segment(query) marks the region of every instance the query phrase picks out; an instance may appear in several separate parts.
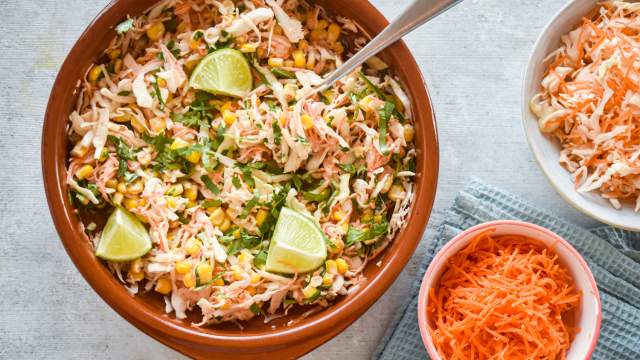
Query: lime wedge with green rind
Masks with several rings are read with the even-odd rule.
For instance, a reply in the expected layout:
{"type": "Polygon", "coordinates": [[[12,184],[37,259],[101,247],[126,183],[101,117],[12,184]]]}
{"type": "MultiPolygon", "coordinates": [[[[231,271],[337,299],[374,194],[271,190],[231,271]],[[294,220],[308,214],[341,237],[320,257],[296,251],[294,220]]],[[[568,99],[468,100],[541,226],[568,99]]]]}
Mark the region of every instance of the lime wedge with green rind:
{"type": "Polygon", "coordinates": [[[282,207],[269,247],[265,270],[272,272],[289,274],[310,272],[321,266],[326,258],[327,254],[324,236],[317,223],[313,218],[286,207],[282,207]]]}
{"type": "Polygon", "coordinates": [[[239,97],[243,97],[252,90],[253,84],[253,79],[248,61],[240,51],[228,48],[224,48],[213,52],[204,57],[192,72],[190,79],[190,86],[195,89],[202,90],[213,94],[239,97]]]}
{"type": "Polygon", "coordinates": [[[147,230],[137,217],[121,207],[117,207],[109,217],[103,231],[96,250],[96,256],[102,259],[110,261],[119,262],[130,261],[145,255],[152,247],[151,239],[147,230]]]}

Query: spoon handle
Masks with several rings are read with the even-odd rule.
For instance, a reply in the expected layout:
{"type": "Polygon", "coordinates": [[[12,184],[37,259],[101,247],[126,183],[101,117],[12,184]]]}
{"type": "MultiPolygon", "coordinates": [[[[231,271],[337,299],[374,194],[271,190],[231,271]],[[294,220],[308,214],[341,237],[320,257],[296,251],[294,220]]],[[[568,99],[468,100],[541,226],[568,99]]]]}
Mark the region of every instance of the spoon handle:
{"type": "Polygon", "coordinates": [[[325,89],[329,87],[337,80],[350,73],[368,59],[398,40],[408,33],[462,1],[463,0],[415,0],[407,9],[364,47],[334,71],[324,78],[318,89],[325,89]]]}

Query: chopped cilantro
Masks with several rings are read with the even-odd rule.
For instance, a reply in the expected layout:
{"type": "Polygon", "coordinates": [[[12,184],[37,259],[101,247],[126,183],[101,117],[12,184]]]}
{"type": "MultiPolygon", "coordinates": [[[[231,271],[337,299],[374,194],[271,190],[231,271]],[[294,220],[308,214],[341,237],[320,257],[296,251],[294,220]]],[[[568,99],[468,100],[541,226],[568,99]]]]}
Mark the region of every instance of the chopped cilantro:
{"type": "Polygon", "coordinates": [[[220,193],[220,189],[215,185],[209,177],[209,176],[205,174],[200,177],[201,180],[210,191],[215,194],[219,194],[220,193]]]}

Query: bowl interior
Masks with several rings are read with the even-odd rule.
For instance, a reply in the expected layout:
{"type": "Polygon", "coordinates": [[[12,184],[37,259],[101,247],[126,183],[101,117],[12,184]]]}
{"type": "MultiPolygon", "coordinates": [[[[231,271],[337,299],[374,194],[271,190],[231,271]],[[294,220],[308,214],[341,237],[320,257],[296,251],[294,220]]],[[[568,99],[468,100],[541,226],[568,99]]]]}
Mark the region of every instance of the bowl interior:
{"type": "Polygon", "coordinates": [[[568,171],[558,163],[560,146],[548,137],[542,134],[538,127],[537,119],[528,106],[530,99],[540,90],[540,84],[545,72],[547,64],[544,60],[548,54],[560,47],[560,37],[578,26],[582,18],[590,15],[597,4],[591,0],[574,0],[561,10],[551,22],[546,26],[535,45],[530,58],[523,85],[522,111],[523,115],[523,124],[528,141],[538,164],[556,191],[569,203],[577,209],[585,214],[603,222],[616,226],[636,231],[640,231],[640,219],[638,214],[634,212],[633,206],[626,204],[623,209],[619,210],[614,209],[611,204],[596,192],[584,193],[578,193],[568,171]]]}
{"type": "MultiPolygon", "coordinates": [[[[368,281],[358,292],[340,299],[332,306],[291,325],[285,325],[309,308],[301,308],[267,324],[257,318],[243,323],[243,329],[231,324],[199,328],[192,327],[190,323],[199,321],[196,313],[184,322],[164,313],[165,304],[162,298],[154,294],[132,297],[109,271],[94,255],[82,231],[74,209],[68,200],[65,179],[65,161],[67,154],[66,121],[76,99],[75,85],[90,65],[100,54],[114,34],[113,28],[128,15],[135,16],[154,4],[156,0],[113,0],[85,31],[71,51],[61,69],[52,90],[43,128],[42,161],[46,192],[53,219],[64,246],[81,273],[106,302],[128,320],[140,328],[155,337],[165,339],[171,338],[182,343],[193,342],[206,346],[233,348],[240,352],[267,348],[276,349],[288,344],[315,338],[329,339],[316,334],[338,334],[374,303],[391,284],[411,256],[420,240],[428,219],[434,199],[437,180],[439,154],[435,124],[431,103],[417,64],[403,43],[396,44],[381,54],[404,84],[412,103],[412,111],[416,126],[417,169],[415,202],[421,205],[413,207],[406,227],[380,257],[382,266],[375,266],[373,261],[364,271],[368,281]]],[[[339,0],[316,1],[331,12],[353,19],[370,35],[381,31],[387,23],[383,16],[365,0],[352,1],[347,7],[339,0]]]]}
{"type": "Polygon", "coordinates": [[[575,281],[577,290],[582,294],[581,304],[574,316],[574,325],[581,329],[573,341],[566,360],[579,360],[588,359],[596,344],[599,332],[601,313],[599,294],[594,278],[585,261],[572,246],[553,232],[532,224],[515,221],[496,221],[476,226],[458,235],[443,247],[438,253],[427,270],[420,289],[418,316],[422,339],[431,357],[436,359],[437,354],[428,329],[430,323],[426,313],[426,309],[429,303],[428,294],[429,289],[436,287],[441,275],[445,269],[446,260],[455,254],[467,245],[478,235],[491,229],[494,235],[522,235],[539,241],[557,253],[561,262],[569,271],[575,281]]]}

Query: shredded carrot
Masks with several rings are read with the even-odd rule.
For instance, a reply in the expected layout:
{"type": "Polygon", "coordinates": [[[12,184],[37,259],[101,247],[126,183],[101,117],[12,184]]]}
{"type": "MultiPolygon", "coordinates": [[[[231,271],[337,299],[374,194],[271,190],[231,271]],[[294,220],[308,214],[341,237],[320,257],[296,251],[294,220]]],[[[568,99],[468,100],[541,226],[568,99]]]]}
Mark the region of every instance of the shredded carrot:
{"type": "Polygon", "coordinates": [[[523,236],[504,235],[493,237],[489,232],[478,236],[468,245],[450,258],[436,288],[430,289],[427,311],[431,320],[430,333],[436,348],[441,357],[446,360],[459,359],[469,360],[478,359],[564,359],[577,330],[570,325],[571,313],[579,307],[581,297],[575,288],[573,279],[567,269],[560,264],[556,253],[534,240],[523,236]]]}
{"type": "Polygon", "coordinates": [[[592,17],[583,19],[582,24],[562,37],[562,46],[549,55],[549,61],[540,91],[531,99],[530,108],[538,118],[540,130],[558,140],[561,147],[559,162],[572,173],[577,191],[583,193],[596,191],[616,208],[620,208],[626,203],[635,207],[635,212],[640,212],[640,64],[640,32],[637,25],[640,21],[640,5],[634,2],[618,1],[605,1],[594,11],[592,17]]]}

